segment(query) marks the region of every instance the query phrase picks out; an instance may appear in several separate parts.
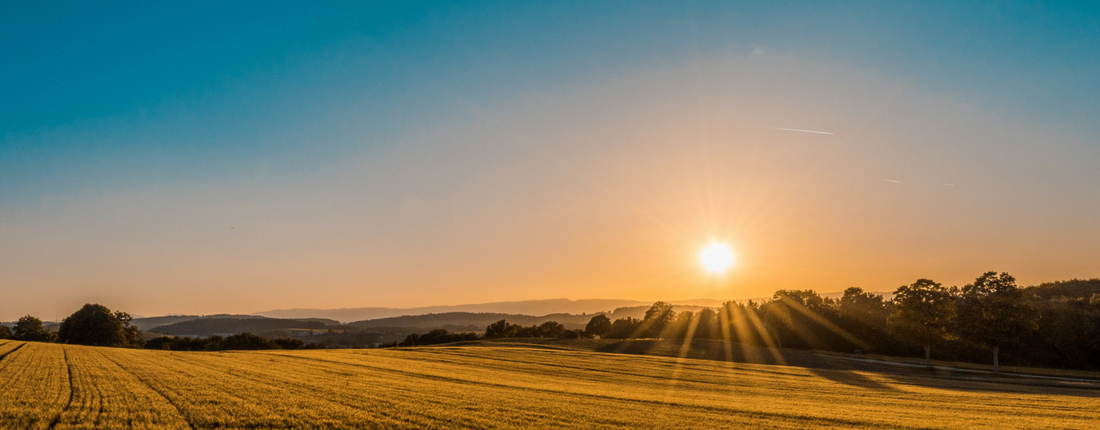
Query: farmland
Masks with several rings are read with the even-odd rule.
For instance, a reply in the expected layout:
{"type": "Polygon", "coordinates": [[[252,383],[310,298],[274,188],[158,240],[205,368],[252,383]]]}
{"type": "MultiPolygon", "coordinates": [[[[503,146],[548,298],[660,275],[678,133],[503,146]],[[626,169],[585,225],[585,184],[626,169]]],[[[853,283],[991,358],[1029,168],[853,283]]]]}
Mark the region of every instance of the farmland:
{"type": "Polygon", "coordinates": [[[1091,428],[1100,417],[1100,392],[1091,386],[1042,386],[984,379],[931,376],[915,372],[884,372],[842,368],[810,368],[660,356],[605,353],[545,345],[487,344],[400,349],[227,352],[170,352],[0,341],[0,428],[495,428],[540,427],[597,428],[769,427],[988,428],[1023,427],[1091,428]]]}

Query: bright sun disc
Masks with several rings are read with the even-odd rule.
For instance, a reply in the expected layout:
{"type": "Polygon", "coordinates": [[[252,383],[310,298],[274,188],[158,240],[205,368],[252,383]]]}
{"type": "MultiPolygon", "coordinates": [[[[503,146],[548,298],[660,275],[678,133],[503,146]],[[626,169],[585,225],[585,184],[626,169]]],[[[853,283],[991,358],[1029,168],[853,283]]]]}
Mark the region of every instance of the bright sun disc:
{"type": "Polygon", "coordinates": [[[734,257],[732,250],[726,245],[718,243],[713,243],[701,250],[699,258],[702,265],[708,272],[717,273],[723,273],[733,265],[734,257]]]}

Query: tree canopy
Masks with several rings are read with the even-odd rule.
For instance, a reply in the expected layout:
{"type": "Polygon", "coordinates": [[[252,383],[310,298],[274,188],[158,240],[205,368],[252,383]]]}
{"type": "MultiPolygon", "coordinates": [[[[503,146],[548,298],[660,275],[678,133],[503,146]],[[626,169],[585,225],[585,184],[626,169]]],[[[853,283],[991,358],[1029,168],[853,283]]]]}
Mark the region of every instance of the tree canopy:
{"type": "Polygon", "coordinates": [[[919,279],[912,284],[899,287],[895,293],[893,309],[887,322],[891,331],[905,338],[911,339],[921,344],[925,350],[926,365],[931,367],[930,349],[933,342],[944,338],[949,335],[955,313],[954,291],[944,287],[940,284],[929,279],[919,279]]]}
{"type": "Polygon", "coordinates": [[[611,332],[612,324],[610,318],[603,314],[597,314],[590,320],[585,329],[586,333],[593,336],[604,336],[611,332]]]}
{"type": "Polygon", "coordinates": [[[86,304],[82,308],[63,320],[58,333],[59,341],[65,343],[95,346],[124,347],[140,347],[144,345],[140,330],[132,325],[132,317],[124,312],[113,312],[105,306],[97,304],[86,304]]]}
{"type": "Polygon", "coordinates": [[[1030,306],[1024,292],[1016,286],[1015,278],[1006,273],[987,272],[980,276],[971,284],[964,286],[958,305],[959,333],[962,337],[973,342],[985,345],[993,350],[994,358],[994,372],[999,371],[999,352],[1001,347],[1015,344],[1038,327],[1036,310],[1030,306]]]}
{"type": "Polygon", "coordinates": [[[13,339],[25,341],[50,342],[56,340],[56,334],[50,332],[44,329],[42,322],[39,318],[34,317],[30,315],[26,315],[18,320],[13,330],[13,339]]]}

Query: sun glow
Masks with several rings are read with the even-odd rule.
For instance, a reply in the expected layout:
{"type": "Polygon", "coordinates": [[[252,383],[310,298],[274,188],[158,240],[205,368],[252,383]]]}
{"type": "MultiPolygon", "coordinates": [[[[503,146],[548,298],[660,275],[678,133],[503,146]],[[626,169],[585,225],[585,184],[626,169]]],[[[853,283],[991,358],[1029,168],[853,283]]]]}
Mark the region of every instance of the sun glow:
{"type": "Polygon", "coordinates": [[[730,247],[724,244],[715,242],[704,248],[700,251],[699,260],[702,266],[709,272],[718,274],[726,272],[734,263],[734,255],[730,247]]]}

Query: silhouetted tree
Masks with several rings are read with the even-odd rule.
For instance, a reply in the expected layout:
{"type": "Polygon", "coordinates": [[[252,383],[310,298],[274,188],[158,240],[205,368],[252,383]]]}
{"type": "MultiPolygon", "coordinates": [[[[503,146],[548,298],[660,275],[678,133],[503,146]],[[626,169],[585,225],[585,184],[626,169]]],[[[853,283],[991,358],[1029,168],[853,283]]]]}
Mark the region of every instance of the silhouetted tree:
{"type": "MultiPolygon", "coordinates": [[[[682,311],[674,314],[676,315],[668,325],[663,332],[663,336],[666,337],[676,339],[683,339],[688,336],[692,326],[695,322],[695,313],[688,311],[682,311]]],[[[694,332],[690,334],[694,336],[694,332]]]]}
{"type": "Polygon", "coordinates": [[[124,312],[112,313],[107,307],[97,304],[86,304],[82,308],[63,320],[58,332],[59,341],[66,343],[96,346],[104,346],[117,347],[121,346],[142,347],[144,343],[139,330],[131,325],[132,317],[124,312]]]}
{"type": "Polygon", "coordinates": [[[250,333],[240,333],[225,337],[221,348],[228,350],[255,350],[276,349],[278,346],[266,338],[250,333]]]}
{"type": "Polygon", "coordinates": [[[671,304],[659,301],[653,304],[646,312],[642,323],[645,328],[645,337],[657,338],[661,337],[664,330],[674,319],[676,315],[671,304]]]}
{"type": "Polygon", "coordinates": [[[839,301],[839,312],[841,317],[864,325],[870,327],[884,327],[889,316],[889,312],[883,297],[880,295],[864,292],[861,288],[855,287],[850,287],[844,291],[843,295],[839,301]]]}
{"type": "Polygon", "coordinates": [[[638,335],[641,324],[641,320],[629,317],[618,319],[612,323],[611,331],[604,337],[615,339],[625,339],[634,337],[638,335]]]}
{"type": "Polygon", "coordinates": [[[549,338],[560,338],[564,335],[565,329],[563,325],[554,321],[548,321],[538,326],[537,333],[538,337],[549,338]]]}
{"type": "Polygon", "coordinates": [[[772,333],[775,338],[778,347],[782,349],[782,332],[788,330],[792,322],[790,310],[787,305],[779,301],[771,301],[761,306],[760,311],[763,315],[762,320],[766,330],[772,333]]]}
{"type": "Polygon", "coordinates": [[[517,326],[508,323],[503,319],[487,326],[485,335],[484,337],[489,339],[496,338],[507,338],[516,336],[517,326]]]}
{"type": "Polygon", "coordinates": [[[12,338],[17,340],[43,342],[50,342],[56,340],[56,334],[47,331],[43,328],[41,320],[30,315],[26,315],[18,320],[13,330],[13,334],[12,338]]]}
{"type": "Polygon", "coordinates": [[[610,319],[604,314],[597,314],[591,319],[585,328],[585,332],[589,335],[602,337],[611,332],[612,324],[610,319]]]}
{"type": "Polygon", "coordinates": [[[974,283],[964,286],[957,308],[959,323],[959,334],[969,340],[990,347],[993,352],[993,373],[999,373],[999,353],[1001,347],[1015,344],[1024,336],[1037,328],[1036,311],[1029,304],[1022,290],[1015,284],[1015,278],[1006,273],[987,272],[977,278],[974,283]]]}
{"type": "Polygon", "coordinates": [[[760,312],[758,303],[749,299],[745,304],[732,301],[725,302],[719,310],[719,325],[723,338],[727,338],[731,341],[754,345],[762,345],[766,330],[759,318],[760,312]]]}
{"type": "Polygon", "coordinates": [[[123,330],[127,345],[133,347],[139,348],[143,346],[145,341],[142,331],[132,324],[133,318],[130,314],[120,311],[116,311],[115,316],[123,325],[123,330]]]}
{"type": "Polygon", "coordinates": [[[12,337],[12,333],[9,327],[2,325],[0,325],[0,339],[8,339],[12,337]]]}
{"type": "Polygon", "coordinates": [[[697,314],[695,332],[693,338],[698,339],[716,339],[720,337],[718,326],[718,314],[712,309],[707,308],[700,310],[697,314]]]}
{"type": "Polygon", "coordinates": [[[567,339],[571,339],[592,338],[593,336],[589,334],[584,330],[578,329],[572,330],[566,330],[563,334],[562,338],[567,339]]]}
{"type": "Polygon", "coordinates": [[[895,293],[893,310],[887,322],[892,332],[920,343],[924,348],[927,367],[931,368],[930,351],[932,342],[947,337],[954,317],[954,292],[929,279],[918,279],[914,284],[899,287],[895,293]]]}
{"type": "Polygon", "coordinates": [[[289,338],[276,338],[271,341],[278,346],[283,349],[292,350],[297,349],[301,349],[305,348],[305,344],[302,340],[289,338]]]}

